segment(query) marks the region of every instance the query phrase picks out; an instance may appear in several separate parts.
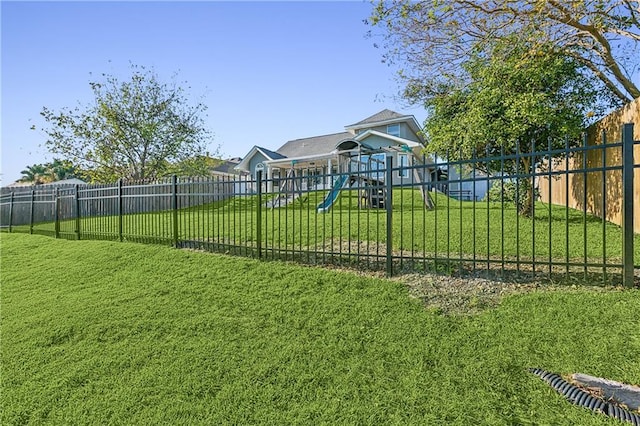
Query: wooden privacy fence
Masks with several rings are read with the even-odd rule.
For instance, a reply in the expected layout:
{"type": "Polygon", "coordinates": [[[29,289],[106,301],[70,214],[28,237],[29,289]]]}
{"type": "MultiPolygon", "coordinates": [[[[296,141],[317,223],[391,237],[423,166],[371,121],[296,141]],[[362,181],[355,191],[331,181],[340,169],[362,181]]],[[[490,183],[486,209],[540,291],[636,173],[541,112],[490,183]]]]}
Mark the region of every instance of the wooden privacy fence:
{"type": "MultiPolygon", "coordinates": [[[[538,183],[541,201],[581,210],[586,209],[589,213],[621,226],[623,225],[623,180],[621,167],[623,163],[622,150],[616,147],[602,149],[588,150],[576,153],[572,158],[568,157],[554,162],[552,166],[554,171],[560,171],[604,168],[603,173],[559,173],[553,176],[554,183],[550,192],[546,176],[540,176],[538,183]]],[[[640,98],[624,108],[602,120],[589,129],[584,140],[586,146],[600,145],[622,140],[624,128],[628,133],[625,138],[640,140],[640,126],[622,126],[618,123],[640,123],[640,98]]],[[[635,233],[640,233],[640,168],[636,164],[633,181],[634,192],[632,197],[639,201],[634,204],[633,220],[635,233]]],[[[633,148],[635,163],[640,162],[640,145],[636,144],[633,148]]]]}
{"type": "Polygon", "coordinates": [[[170,178],[156,182],[121,182],[109,185],[85,185],[62,188],[15,190],[4,188],[0,201],[0,225],[5,231],[35,233],[70,239],[101,239],[161,244],[268,259],[281,259],[314,264],[337,264],[395,273],[432,271],[534,280],[544,279],[572,281],[575,277],[604,284],[640,285],[640,235],[634,235],[634,205],[640,204],[633,173],[638,173],[640,158],[633,160],[640,143],[633,138],[633,124],[625,125],[619,141],[604,137],[603,143],[544,150],[457,160],[397,167],[388,156],[385,168],[330,176],[321,169],[309,168],[276,180],[230,178],[170,178]],[[529,217],[520,216],[514,202],[506,198],[507,185],[516,185],[516,194],[526,192],[517,185],[524,181],[535,181],[543,199],[530,198],[529,217]],[[486,188],[500,188],[499,195],[481,199],[473,192],[469,200],[457,200],[440,191],[482,181],[486,188]],[[473,172],[433,182],[417,177],[434,175],[434,167],[471,170],[473,172]],[[507,173],[504,164],[541,164],[557,157],[556,167],[536,168],[507,173]],[[309,176],[320,182],[341,182],[330,190],[311,186],[309,176]],[[607,221],[611,216],[597,214],[618,209],[622,219],[618,225],[607,221]],[[402,173],[410,176],[408,184],[393,186],[393,175],[402,173]],[[491,164],[495,172],[475,174],[475,170],[487,170],[491,164]],[[380,202],[372,203],[368,198],[374,191],[380,202]]]}

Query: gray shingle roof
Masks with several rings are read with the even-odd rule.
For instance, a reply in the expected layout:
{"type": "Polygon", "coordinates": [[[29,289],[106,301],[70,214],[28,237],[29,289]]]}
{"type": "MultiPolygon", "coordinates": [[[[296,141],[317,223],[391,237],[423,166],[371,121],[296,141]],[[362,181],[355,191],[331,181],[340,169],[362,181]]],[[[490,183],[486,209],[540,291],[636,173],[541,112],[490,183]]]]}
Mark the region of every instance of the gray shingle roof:
{"type": "Polygon", "coordinates": [[[225,173],[231,173],[229,174],[236,173],[236,170],[233,169],[239,164],[239,161],[233,161],[236,159],[229,159],[231,160],[227,160],[220,164],[212,168],[213,171],[225,173]]]}
{"type": "Polygon", "coordinates": [[[338,133],[307,138],[292,140],[287,142],[277,150],[277,152],[289,158],[299,157],[313,155],[319,155],[329,153],[334,150],[337,144],[341,141],[348,138],[352,138],[353,134],[349,132],[342,132],[338,133]]]}
{"type": "Polygon", "coordinates": [[[403,115],[388,109],[385,109],[363,120],[351,125],[345,127],[347,128],[360,126],[374,123],[379,122],[407,117],[406,115],[403,115]]]}
{"type": "Polygon", "coordinates": [[[265,154],[270,157],[270,159],[276,160],[277,159],[282,159],[287,157],[287,155],[267,149],[262,147],[256,147],[259,149],[265,154]]]}

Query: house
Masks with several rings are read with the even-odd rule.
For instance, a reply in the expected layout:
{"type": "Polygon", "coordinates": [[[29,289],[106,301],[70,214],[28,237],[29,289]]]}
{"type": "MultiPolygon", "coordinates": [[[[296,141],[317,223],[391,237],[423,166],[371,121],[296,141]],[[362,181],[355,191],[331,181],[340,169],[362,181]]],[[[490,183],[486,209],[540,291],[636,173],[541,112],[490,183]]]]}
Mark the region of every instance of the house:
{"type": "MultiPolygon", "coordinates": [[[[292,174],[309,177],[303,181],[308,189],[329,189],[339,174],[363,174],[375,178],[382,178],[382,174],[375,171],[385,168],[387,160],[392,157],[393,167],[411,166],[415,164],[422,164],[422,156],[421,152],[425,142],[421,134],[419,125],[413,115],[405,115],[386,109],[367,118],[344,127],[344,131],[330,134],[290,140],[274,151],[255,145],[236,167],[238,171],[250,174],[254,179],[257,175],[258,171],[262,171],[269,191],[275,190],[279,179],[292,174]]],[[[418,176],[408,170],[399,170],[394,172],[393,185],[404,185],[416,183],[416,179],[425,182],[430,181],[430,173],[418,176]]]]}
{"type": "Polygon", "coordinates": [[[494,181],[483,171],[468,165],[464,166],[446,164],[445,166],[440,166],[439,175],[438,179],[432,176],[433,181],[439,180],[444,182],[434,186],[437,190],[446,194],[453,198],[463,201],[479,201],[485,199],[486,195],[494,181]]]}
{"type": "Polygon", "coordinates": [[[240,173],[234,168],[243,160],[239,157],[234,157],[223,161],[219,164],[211,168],[210,171],[211,175],[215,176],[226,177],[237,177],[240,173]]]}
{"type": "Polygon", "coordinates": [[[233,186],[228,190],[233,192],[233,194],[245,194],[254,192],[253,186],[247,173],[235,169],[242,159],[238,157],[234,157],[226,160],[214,167],[210,168],[209,172],[211,176],[215,177],[217,182],[226,182],[226,184],[233,186]]]}

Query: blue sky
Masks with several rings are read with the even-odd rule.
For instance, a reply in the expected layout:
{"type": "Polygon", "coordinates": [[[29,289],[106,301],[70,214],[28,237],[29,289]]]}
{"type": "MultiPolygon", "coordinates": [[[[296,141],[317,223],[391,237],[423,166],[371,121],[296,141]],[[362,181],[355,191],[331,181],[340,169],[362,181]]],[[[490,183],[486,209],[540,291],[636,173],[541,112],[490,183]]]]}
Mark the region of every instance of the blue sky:
{"type": "Polygon", "coordinates": [[[254,144],[275,149],[288,140],[343,131],[343,126],[359,121],[385,108],[413,115],[421,123],[427,115],[422,108],[408,106],[396,97],[399,89],[394,70],[381,62],[382,51],[374,47],[375,40],[364,36],[369,28],[362,22],[370,15],[372,5],[367,2],[15,2],[1,1],[1,127],[2,186],[15,181],[26,166],[53,160],[44,145],[46,138],[42,132],[30,130],[31,125],[44,125],[39,114],[44,106],[56,110],[90,102],[93,97],[87,82],[104,72],[126,79],[129,74],[129,63],[153,67],[163,80],[169,81],[174,72],[192,88],[188,92],[194,103],[201,99],[208,107],[206,125],[215,135],[211,150],[219,145],[223,157],[244,156],[254,144]]]}

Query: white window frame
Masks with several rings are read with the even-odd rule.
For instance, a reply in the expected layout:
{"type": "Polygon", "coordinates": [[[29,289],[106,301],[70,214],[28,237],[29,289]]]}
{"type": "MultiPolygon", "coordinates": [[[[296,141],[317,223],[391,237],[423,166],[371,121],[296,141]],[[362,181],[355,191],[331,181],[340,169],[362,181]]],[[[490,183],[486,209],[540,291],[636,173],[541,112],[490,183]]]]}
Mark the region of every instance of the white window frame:
{"type": "Polygon", "coordinates": [[[391,124],[387,125],[387,134],[398,137],[400,137],[400,124],[391,124]]]}
{"type": "Polygon", "coordinates": [[[258,171],[261,170],[263,171],[263,180],[266,180],[265,171],[265,166],[263,162],[259,162],[261,163],[256,164],[254,171],[254,179],[257,179],[258,171]]]}
{"type": "Polygon", "coordinates": [[[397,156],[398,167],[399,167],[398,173],[398,177],[403,178],[408,178],[409,176],[409,171],[407,167],[409,167],[409,157],[407,153],[398,153],[397,156]]]}
{"type": "Polygon", "coordinates": [[[384,180],[384,171],[387,166],[387,156],[383,153],[376,153],[370,155],[372,159],[379,161],[383,163],[383,166],[376,162],[371,164],[374,165],[375,163],[374,169],[375,173],[373,173],[371,177],[378,180],[384,180]]]}

